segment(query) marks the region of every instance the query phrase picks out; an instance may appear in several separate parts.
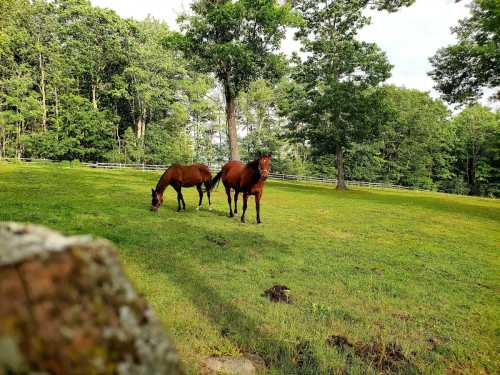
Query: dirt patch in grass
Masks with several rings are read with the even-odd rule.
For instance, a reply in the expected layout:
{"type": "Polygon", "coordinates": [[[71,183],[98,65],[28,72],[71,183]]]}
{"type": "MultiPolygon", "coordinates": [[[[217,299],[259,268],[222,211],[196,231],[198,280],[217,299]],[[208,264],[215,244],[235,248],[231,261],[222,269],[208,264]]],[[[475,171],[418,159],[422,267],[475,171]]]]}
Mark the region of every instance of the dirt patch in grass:
{"type": "Polygon", "coordinates": [[[351,350],[366,363],[371,366],[382,372],[388,371],[407,370],[412,369],[413,372],[419,372],[404,354],[401,347],[394,343],[384,344],[375,341],[367,343],[361,342],[357,342],[353,344],[344,336],[331,336],[327,338],[326,342],[328,346],[338,348],[336,349],[342,352],[347,350],[351,350]]]}
{"type": "Polygon", "coordinates": [[[275,302],[279,302],[290,303],[292,302],[290,294],[290,290],[287,286],[283,285],[276,285],[264,291],[263,296],[264,296],[270,299],[270,301],[275,302]]]}
{"type": "Polygon", "coordinates": [[[410,362],[404,355],[400,346],[394,343],[391,343],[384,345],[378,342],[373,342],[369,343],[355,343],[355,350],[356,354],[372,365],[374,367],[381,371],[392,370],[405,369],[411,366],[410,362]]]}
{"type": "Polygon", "coordinates": [[[212,235],[207,235],[206,238],[210,243],[223,247],[227,246],[229,244],[229,240],[227,240],[223,238],[212,235]]]}
{"type": "Polygon", "coordinates": [[[331,336],[327,338],[326,342],[328,346],[337,348],[338,350],[343,352],[346,348],[350,348],[353,346],[352,345],[345,336],[331,336]]]}

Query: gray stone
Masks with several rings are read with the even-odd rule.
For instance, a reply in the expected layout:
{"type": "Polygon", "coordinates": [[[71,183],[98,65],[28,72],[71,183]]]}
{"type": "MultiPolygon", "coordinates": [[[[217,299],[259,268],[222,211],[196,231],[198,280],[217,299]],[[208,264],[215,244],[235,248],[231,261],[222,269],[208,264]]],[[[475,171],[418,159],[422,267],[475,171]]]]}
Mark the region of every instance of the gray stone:
{"type": "Polygon", "coordinates": [[[218,374],[220,373],[234,375],[252,375],[256,373],[256,367],[252,361],[246,358],[242,357],[236,357],[223,356],[219,357],[209,357],[203,361],[203,366],[206,374],[218,374]]]}
{"type": "Polygon", "coordinates": [[[9,373],[92,374],[182,374],[178,356],[158,319],[149,305],[136,291],[121,268],[115,249],[108,241],[94,239],[89,236],[67,237],[40,226],[11,223],[0,224],[0,362],[0,374],[9,373]]]}

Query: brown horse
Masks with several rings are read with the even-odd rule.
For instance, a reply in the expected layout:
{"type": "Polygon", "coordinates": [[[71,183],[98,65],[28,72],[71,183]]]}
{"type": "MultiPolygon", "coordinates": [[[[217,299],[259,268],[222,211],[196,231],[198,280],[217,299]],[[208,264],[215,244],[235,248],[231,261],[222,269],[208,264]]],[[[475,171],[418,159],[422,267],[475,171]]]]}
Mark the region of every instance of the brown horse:
{"type": "Polygon", "coordinates": [[[228,199],[230,217],[234,217],[231,202],[231,189],[235,190],[234,199],[234,213],[237,213],[237,203],[239,192],[243,193],[243,213],[241,217],[241,222],[245,222],[245,214],[247,207],[248,195],[254,195],[255,199],[257,219],[257,224],[261,223],[260,216],[260,201],[262,194],[265,181],[269,175],[270,164],[272,154],[259,154],[259,158],[247,164],[237,161],[231,161],[224,165],[221,171],[216,175],[212,181],[211,189],[215,186],[221,178],[224,185],[228,199]]]}
{"type": "Polygon", "coordinates": [[[166,188],[170,185],[176,190],[177,194],[178,207],[177,212],[181,210],[181,202],[185,211],[186,205],[181,190],[182,187],[191,187],[196,186],[199,194],[199,202],[197,210],[201,208],[203,196],[203,192],[202,185],[204,185],[208,197],[209,205],[209,209],[211,209],[210,190],[212,177],[208,166],[201,164],[196,164],[187,166],[179,165],[173,165],[164,172],[157,184],[156,188],[152,190],[152,198],[151,211],[157,211],[163,203],[163,194],[166,188]]]}

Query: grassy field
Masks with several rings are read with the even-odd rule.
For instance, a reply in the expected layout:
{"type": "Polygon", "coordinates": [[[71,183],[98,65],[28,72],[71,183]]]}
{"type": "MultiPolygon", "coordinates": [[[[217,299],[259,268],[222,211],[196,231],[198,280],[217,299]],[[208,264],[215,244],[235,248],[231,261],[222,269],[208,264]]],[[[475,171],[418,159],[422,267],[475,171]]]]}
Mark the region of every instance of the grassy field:
{"type": "Polygon", "coordinates": [[[150,192],[159,177],[158,173],[127,171],[110,171],[37,165],[0,164],[0,220],[41,223],[69,234],[88,233],[109,239],[118,246],[125,269],[138,288],[153,305],[176,343],[189,372],[198,373],[201,359],[213,355],[245,356],[256,353],[266,362],[263,372],[273,374],[322,374],[339,373],[360,374],[386,372],[437,374],[492,374],[500,372],[500,201],[432,193],[358,189],[338,193],[332,187],[268,181],[262,203],[262,225],[252,224],[255,218],[254,201],[250,201],[246,226],[227,216],[227,203],[221,187],[213,194],[214,211],[195,211],[197,192],[193,189],[184,189],[187,212],[175,213],[176,201],[172,190],[167,190],[166,205],[156,214],[149,212],[150,192]],[[290,287],[292,303],[273,303],[262,296],[263,291],[277,283],[290,287]],[[330,336],[344,336],[351,344],[339,345],[327,345],[330,336]]]}

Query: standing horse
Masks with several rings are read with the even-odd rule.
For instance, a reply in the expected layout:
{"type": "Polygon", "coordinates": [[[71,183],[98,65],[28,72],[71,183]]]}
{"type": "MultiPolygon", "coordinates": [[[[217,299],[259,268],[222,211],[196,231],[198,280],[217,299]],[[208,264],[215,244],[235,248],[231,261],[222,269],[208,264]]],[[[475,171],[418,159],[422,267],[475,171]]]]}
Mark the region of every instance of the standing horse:
{"type": "Polygon", "coordinates": [[[211,189],[222,179],[228,199],[230,217],[234,217],[231,201],[231,189],[235,190],[234,199],[234,213],[237,213],[237,203],[239,192],[243,193],[243,212],[241,218],[241,222],[245,223],[245,214],[247,207],[248,195],[255,195],[257,223],[261,223],[260,216],[260,201],[262,194],[265,181],[269,175],[270,162],[272,154],[259,154],[259,158],[247,164],[237,161],[231,161],[224,165],[221,171],[212,180],[211,189]]]}
{"type": "Polygon", "coordinates": [[[152,198],[151,211],[157,211],[163,203],[163,194],[166,188],[170,185],[176,190],[177,194],[178,207],[177,212],[181,210],[181,202],[185,211],[186,205],[181,190],[182,187],[191,187],[196,186],[199,194],[199,203],[197,209],[198,211],[202,207],[203,192],[202,185],[204,185],[208,197],[209,205],[209,209],[211,209],[210,193],[210,189],[212,177],[208,166],[201,164],[195,164],[186,166],[180,165],[173,165],[164,172],[157,184],[156,188],[152,190],[152,198]]]}

